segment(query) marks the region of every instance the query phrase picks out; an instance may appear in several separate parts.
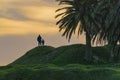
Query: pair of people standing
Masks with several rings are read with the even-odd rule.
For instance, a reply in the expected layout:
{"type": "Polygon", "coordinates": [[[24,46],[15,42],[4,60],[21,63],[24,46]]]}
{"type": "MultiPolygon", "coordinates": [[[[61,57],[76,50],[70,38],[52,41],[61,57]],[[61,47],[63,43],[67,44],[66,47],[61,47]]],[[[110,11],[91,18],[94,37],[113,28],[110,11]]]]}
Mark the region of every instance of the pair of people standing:
{"type": "Polygon", "coordinates": [[[38,44],[38,46],[44,46],[45,42],[43,38],[39,35],[37,38],[38,44]]]}

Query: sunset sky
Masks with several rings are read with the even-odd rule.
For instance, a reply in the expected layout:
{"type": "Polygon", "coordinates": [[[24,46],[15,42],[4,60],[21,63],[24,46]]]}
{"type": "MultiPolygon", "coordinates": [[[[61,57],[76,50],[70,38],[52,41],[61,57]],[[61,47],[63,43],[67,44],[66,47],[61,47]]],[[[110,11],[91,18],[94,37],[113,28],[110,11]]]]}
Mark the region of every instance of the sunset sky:
{"type": "Polygon", "coordinates": [[[62,33],[59,32],[59,28],[55,24],[57,20],[54,18],[56,14],[55,11],[57,9],[60,7],[55,1],[56,0],[0,0],[0,66],[5,65],[10,63],[27,52],[29,50],[37,46],[37,42],[36,39],[39,33],[45,39],[46,45],[57,47],[64,45],[74,44],[79,43],[85,43],[84,36],[82,35],[81,37],[73,36],[70,43],[66,40],[66,38],[61,36],[62,33]]]}

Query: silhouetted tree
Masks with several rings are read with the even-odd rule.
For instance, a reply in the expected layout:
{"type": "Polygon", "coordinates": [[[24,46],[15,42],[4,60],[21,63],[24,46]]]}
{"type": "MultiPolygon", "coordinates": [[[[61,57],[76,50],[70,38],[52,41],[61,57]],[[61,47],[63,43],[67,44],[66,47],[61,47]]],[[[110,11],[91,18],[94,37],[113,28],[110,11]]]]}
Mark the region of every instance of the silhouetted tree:
{"type": "Polygon", "coordinates": [[[72,35],[72,34],[76,32],[77,29],[78,31],[78,35],[83,33],[84,31],[86,34],[86,51],[85,58],[87,61],[91,61],[92,57],[91,44],[91,40],[93,36],[96,32],[98,28],[94,26],[98,26],[97,25],[92,17],[95,15],[93,15],[94,11],[94,7],[97,5],[98,1],[99,0],[56,0],[60,2],[60,6],[62,4],[67,5],[65,6],[64,7],[57,10],[55,11],[57,12],[62,10],[65,12],[62,12],[56,16],[56,18],[59,17],[61,17],[57,23],[55,24],[59,25],[59,31],[63,31],[61,30],[65,31],[63,32],[63,36],[67,36],[65,37],[69,39],[67,40],[70,40],[72,35]]]}

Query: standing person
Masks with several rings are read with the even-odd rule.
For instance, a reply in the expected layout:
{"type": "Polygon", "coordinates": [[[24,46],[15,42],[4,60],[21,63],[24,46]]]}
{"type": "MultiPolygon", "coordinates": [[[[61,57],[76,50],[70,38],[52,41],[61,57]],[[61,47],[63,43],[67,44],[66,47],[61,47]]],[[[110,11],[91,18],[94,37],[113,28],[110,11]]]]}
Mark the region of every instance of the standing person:
{"type": "Polygon", "coordinates": [[[37,37],[38,45],[39,46],[41,46],[41,39],[42,39],[40,35],[37,37]]]}
{"type": "Polygon", "coordinates": [[[45,43],[44,39],[41,39],[41,44],[43,47],[45,43]]]}

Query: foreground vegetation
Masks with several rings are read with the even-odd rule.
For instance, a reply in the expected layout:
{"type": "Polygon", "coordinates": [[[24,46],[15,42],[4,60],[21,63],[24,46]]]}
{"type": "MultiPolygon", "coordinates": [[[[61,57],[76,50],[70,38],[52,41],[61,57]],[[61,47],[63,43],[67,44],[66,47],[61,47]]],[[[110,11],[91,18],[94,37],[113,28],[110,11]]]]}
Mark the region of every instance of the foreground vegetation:
{"type": "Polygon", "coordinates": [[[86,65],[74,64],[70,64],[63,66],[59,66],[52,64],[46,64],[42,65],[38,64],[40,65],[36,64],[38,65],[19,65],[13,66],[1,67],[0,70],[0,80],[120,80],[120,67],[119,69],[120,64],[112,65],[86,65]]]}
{"type": "Polygon", "coordinates": [[[0,67],[0,80],[120,80],[120,67],[119,69],[120,64],[118,63],[109,63],[109,57],[110,53],[108,47],[109,46],[99,47],[92,47],[92,51],[94,56],[93,60],[91,63],[87,63],[84,59],[83,57],[85,52],[85,45],[80,44],[76,44],[74,45],[64,46],[56,48],[50,46],[38,47],[35,48],[29,51],[24,55],[9,65],[0,67]]]}

